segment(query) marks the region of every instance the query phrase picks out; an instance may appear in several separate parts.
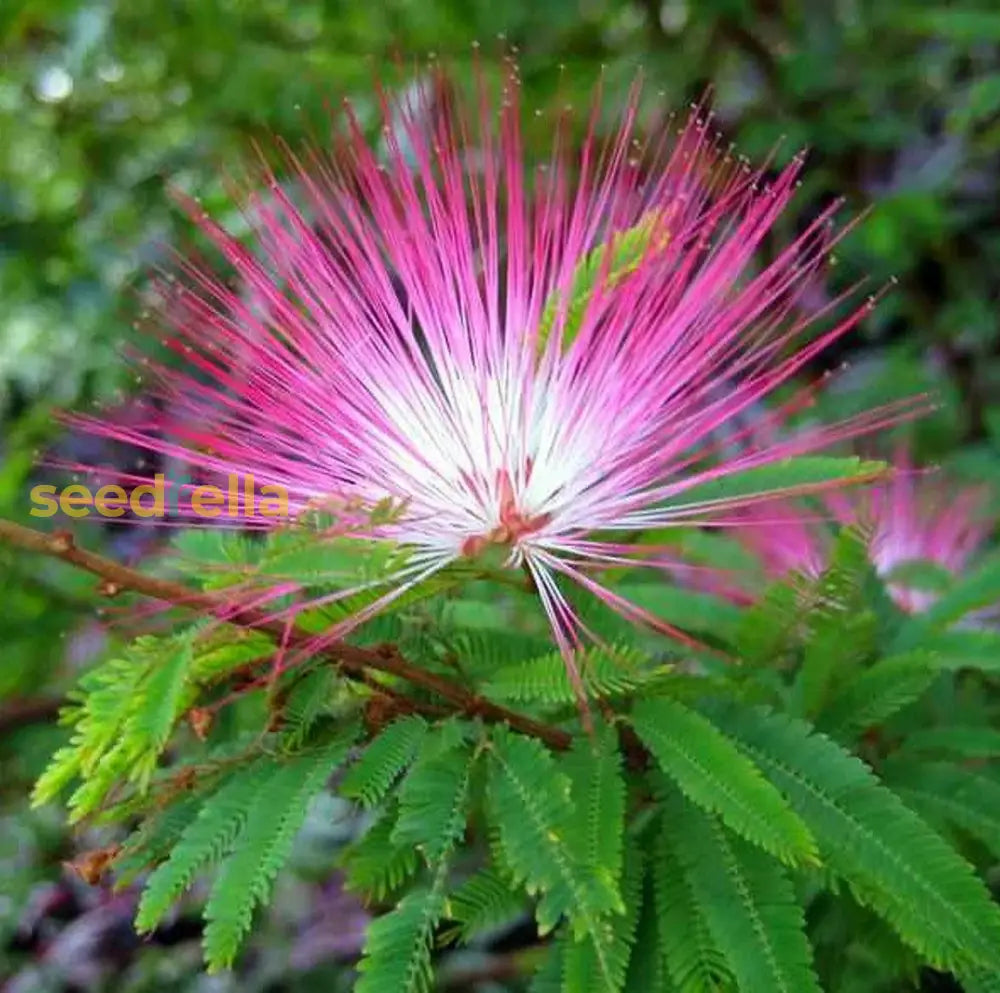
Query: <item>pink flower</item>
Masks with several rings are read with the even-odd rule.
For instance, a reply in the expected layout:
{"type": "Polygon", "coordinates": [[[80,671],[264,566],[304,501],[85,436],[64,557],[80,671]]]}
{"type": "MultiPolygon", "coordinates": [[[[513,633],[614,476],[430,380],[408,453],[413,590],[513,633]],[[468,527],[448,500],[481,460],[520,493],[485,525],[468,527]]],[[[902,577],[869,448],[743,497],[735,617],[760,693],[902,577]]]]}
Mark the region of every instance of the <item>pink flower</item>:
{"type": "MultiPolygon", "coordinates": [[[[422,127],[421,99],[383,100],[385,156],[372,151],[349,107],[335,155],[287,156],[295,184],[281,185],[268,173],[267,190],[245,196],[254,236],[247,248],[189,201],[187,208],[230,266],[238,282],[223,281],[202,264],[182,262],[179,280],[160,284],[168,346],[180,355],[179,367],[143,360],[171,417],[144,429],[84,416],[75,419],[97,434],[132,442],[190,465],[193,475],[241,473],[287,489],[293,514],[335,497],[367,508],[389,497],[403,508],[397,516],[359,529],[361,539],[399,543],[409,553],[377,604],[329,634],[332,639],[447,565],[492,547],[529,572],[558,642],[570,661],[582,627],[560,584],[577,583],[630,619],[658,623],[600,582],[600,570],[636,563],[669,570],[676,564],[663,549],[630,543],[627,537],[645,529],[722,523],[737,508],[824,484],[766,490],[729,499],[686,499],[692,487],[808,452],[888,423],[915,406],[905,402],[774,444],[726,455],[719,441],[731,426],[859,321],[870,304],[842,313],[842,298],[808,312],[832,243],[835,204],[820,214],[768,264],[754,264],[758,250],[793,197],[803,163],[799,156],[769,178],[726,151],[703,108],[695,108],[684,128],[663,124],[648,142],[638,137],[636,86],[613,137],[597,139],[598,100],[580,152],[571,155],[563,120],[548,165],[530,170],[522,151],[516,74],[510,75],[498,110],[481,87],[473,125],[465,108],[422,127]]],[[[235,522],[241,526],[270,524],[248,510],[235,522]]],[[[764,423],[781,423],[789,405],[764,416],[764,423]]]]}
{"type": "MultiPolygon", "coordinates": [[[[858,524],[871,529],[870,559],[879,575],[887,579],[909,562],[928,561],[955,575],[961,573],[991,533],[996,517],[986,513],[987,493],[982,487],[957,488],[939,475],[914,470],[908,454],[901,451],[897,457],[897,470],[890,481],[855,494],[827,493],[822,498],[829,517],[825,520],[788,503],[746,510],[736,536],[759,555],[765,572],[775,579],[794,571],[817,577],[827,565],[832,537],[829,520],[845,525],[858,524]]],[[[927,609],[936,598],[932,590],[918,588],[897,579],[888,583],[889,594],[901,608],[911,613],[927,609]]]]}

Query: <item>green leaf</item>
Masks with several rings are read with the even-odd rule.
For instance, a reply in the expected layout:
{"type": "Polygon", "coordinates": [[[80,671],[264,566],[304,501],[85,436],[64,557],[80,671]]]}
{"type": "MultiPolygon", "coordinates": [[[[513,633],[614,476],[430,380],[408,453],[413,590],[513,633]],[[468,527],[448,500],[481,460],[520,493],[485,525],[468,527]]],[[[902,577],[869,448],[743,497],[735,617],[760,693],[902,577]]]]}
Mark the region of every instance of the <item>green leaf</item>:
{"type": "Polygon", "coordinates": [[[919,4],[908,7],[908,16],[905,23],[909,30],[959,43],[987,43],[1000,40],[1000,13],[984,8],[961,9],[951,5],[942,5],[938,7],[926,7],[919,4]]]}
{"type": "Polygon", "coordinates": [[[215,681],[229,674],[234,670],[251,662],[268,658],[275,652],[274,640],[269,636],[258,631],[236,628],[223,628],[206,640],[201,634],[194,643],[195,657],[191,666],[191,680],[196,683],[207,683],[215,681]]]}
{"type": "Polygon", "coordinates": [[[299,749],[306,740],[316,723],[329,709],[336,681],[336,674],[332,667],[321,666],[299,679],[292,688],[282,709],[283,725],[282,743],[285,750],[292,751],[299,749]]]}
{"type": "Polygon", "coordinates": [[[1000,912],[970,866],[895,795],[879,783],[863,763],[801,721],[762,710],[730,706],[710,708],[718,723],[728,732],[786,796],[817,839],[824,864],[847,881],[858,900],[884,917],[908,943],[935,965],[945,969],[978,966],[1000,968],[1000,912]]]}
{"type": "Polygon", "coordinates": [[[445,909],[441,881],[436,878],[434,886],[411,889],[390,912],[375,919],[368,927],[365,954],[358,966],[360,975],[354,988],[357,993],[396,993],[430,993],[433,983],[430,942],[434,927],[445,909]]]}
{"type": "Polygon", "coordinates": [[[197,818],[186,828],[167,859],[150,876],[140,900],[135,921],[136,929],[142,933],[153,930],[175,901],[191,884],[197,872],[209,863],[218,861],[231,847],[242,828],[258,796],[276,770],[278,763],[267,757],[262,757],[227,777],[215,792],[205,799],[197,818]]]}
{"type": "MultiPolygon", "coordinates": [[[[483,693],[495,701],[536,702],[554,705],[577,705],[576,694],[567,674],[565,661],[560,652],[552,652],[540,657],[503,667],[493,673],[482,688],[483,693]]],[[[587,649],[579,661],[579,670],[588,699],[612,699],[627,695],[638,687],[667,671],[666,666],[643,667],[645,656],[636,650],[625,648],[595,648],[587,649]]]]}
{"type": "Polygon", "coordinates": [[[676,701],[662,698],[643,701],[636,705],[630,720],[638,735],[650,750],[661,768],[693,802],[720,815],[729,827],[787,863],[815,863],[817,859],[815,843],[806,827],[781,795],[735,745],[707,719],[676,701]]]}
{"type": "Polygon", "coordinates": [[[570,780],[558,770],[552,756],[538,741],[520,736],[502,727],[494,730],[491,743],[488,788],[490,821],[495,827],[503,858],[516,883],[541,897],[536,914],[542,934],[553,930],[563,916],[567,917],[576,938],[593,940],[600,972],[609,987],[613,981],[611,954],[612,931],[604,918],[609,912],[620,913],[625,909],[613,880],[598,868],[596,872],[578,859],[579,842],[570,839],[581,829],[570,798],[570,780]]]}
{"type": "Polygon", "coordinates": [[[733,639],[742,621],[743,611],[733,603],[716,596],[661,582],[657,583],[625,582],[616,587],[616,592],[625,599],[662,620],[683,630],[728,641],[733,639]]]}
{"type": "Polygon", "coordinates": [[[940,753],[974,759],[988,759],[1000,757],[1000,729],[987,726],[945,726],[920,729],[908,734],[899,751],[907,753],[940,753]]]}
{"type": "Polygon", "coordinates": [[[338,790],[343,796],[356,800],[370,809],[378,804],[387,794],[396,780],[413,760],[428,728],[427,723],[415,714],[398,719],[390,724],[369,744],[360,758],[349,769],[338,790]]]}
{"type": "Polygon", "coordinates": [[[694,890],[677,850],[678,839],[672,821],[661,818],[654,851],[653,874],[655,904],[657,912],[658,938],[666,971],[678,993],[728,993],[735,988],[735,981],[724,953],[710,929],[706,915],[706,908],[694,890]]]}
{"type": "Polygon", "coordinates": [[[626,912],[613,918],[611,924],[612,934],[606,953],[597,947],[592,937],[588,936],[581,940],[573,941],[567,932],[564,944],[563,959],[563,993],[619,993],[626,989],[625,982],[638,920],[644,869],[644,858],[636,840],[631,838],[625,852],[621,889],[626,912]],[[610,984],[601,963],[601,955],[606,955],[610,977],[610,984]]]}
{"type": "Polygon", "coordinates": [[[203,797],[196,792],[186,795],[157,814],[146,819],[128,838],[112,864],[116,875],[115,888],[127,886],[147,867],[166,858],[179,841],[183,833],[198,815],[203,803],[203,797]]]}
{"type": "Polygon", "coordinates": [[[429,749],[424,751],[409,773],[400,793],[400,817],[393,833],[394,839],[420,847],[431,870],[430,887],[411,890],[392,911],[377,919],[370,925],[363,958],[359,965],[360,977],[355,988],[358,993],[380,993],[390,990],[406,993],[425,993],[431,988],[433,977],[430,946],[435,927],[445,911],[445,889],[450,857],[465,830],[471,776],[475,756],[456,744],[443,750],[429,749]]]}
{"type": "Polygon", "coordinates": [[[177,637],[165,659],[154,667],[144,686],[141,702],[131,717],[131,721],[141,727],[151,746],[158,753],[165,747],[177,719],[183,711],[185,685],[193,659],[192,634],[177,637]]]}
{"type": "Polygon", "coordinates": [[[593,738],[581,735],[575,739],[572,749],[561,759],[560,767],[569,776],[571,797],[580,821],[579,829],[569,836],[570,843],[575,847],[577,858],[596,872],[605,873],[616,887],[621,874],[623,840],[625,832],[625,784],[616,731],[613,726],[601,725],[595,732],[593,738]]]}
{"type": "Polygon", "coordinates": [[[275,878],[289,856],[293,842],[305,818],[310,801],[322,788],[337,765],[342,761],[359,730],[355,727],[344,730],[335,741],[293,758],[277,767],[263,783],[247,812],[242,828],[233,840],[233,850],[223,862],[211,889],[205,910],[206,925],[203,936],[204,953],[209,973],[230,967],[250,926],[255,908],[266,901],[275,878]]]}
{"type": "Polygon", "coordinates": [[[772,857],[727,833],[716,818],[706,814],[681,798],[665,807],[665,830],[672,832],[672,844],[709,931],[724,955],[742,993],[822,993],[812,964],[811,949],[804,930],[805,922],[791,884],[781,866],[772,857]]]}
{"type": "Polygon", "coordinates": [[[624,987],[626,991],[647,989],[661,993],[674,993],[674,986],[665,970],[665,958],[659,931],[660,921],[656,899],[654,876],[658,869],[658,854],[654,846],[647,859],[642,884],[637,900],[638,912],[634,940],[624,987]]]}
{"type": "Polygon", "coordinates": [[[562,993],[562,984],[564,945],[560,942],[551,942],[548,947],[545,955],[541,963],[533,975],[528,988],[528,993],[562,993]]]}
{"type": "Polygon", "coordinates": [[[946,628],[974,611],[993,606],[1000,601],[1000,556],[994,556],[978,568],[967,572],[954,582],[951,589],[941,595],[921,616],[922,622],[929,627],[946,628]]]}
{"type": "Polygon", "coordinates": [[[934,657],[937,667],[944,670],[973,669],[991,673],[1000,671],[1000,632],[987,629],[954,629],[943,631],[935,631],[927,626],[919,614],[904,626],[896,643],[897,650],[921,649],[934,657]]]}
{"type": "Polygon", "coordinates": [[[1000,993],[1000,973],[984,970],[975,969],[963,972],[959,975],[962,985],[962,989],[967,993],[1000,993]]]}
{"type": "Polygon", "coordinates": [[[875,652],[878,632],[878,616],[866,603],[866,587],[878,581],[870,559],[870,537],[858,528],[851,527],[840,530],[832,550],[829,564],[809,592],[810,611],[805,615],[806,636],[802,663],[795,680],[792,695],[792,708],[799,716],[814,716],[823,706],[836,685],[849,683],[858,666],[875,652]]]}
{"type": "Polygon", "coordinates": [[[362,837],[344,849],[336,861],[345,870],[345,888],[353,892],[361,892],[374,901],[382,901],[401,887],[417,871],[418,855],[412,846],[402,846],[394,844],[392,837],[398,812],[395,806],[390,806],[362,837]]]}
{"type": "Polygon", "coordinates": [[[1000,784],[986,776],[980,775],[969,769],[940,762],[894,761],[888,765],[886,774],[889,785],[909,804],[934,821],[944,821],[963,829],[983,843],[995,857],[1000,857],[1000,784]]]}
{"type": "Polygon", "coordinates": [[[792,584],[799,577],[790,577],[789,581],[775,583],[768,587],[761,598],[744,612],[743,618],[735,636],[736,653],[747,668],[764,669],[773,669],[792,649],[805,612],[806,601],[803,593],[792,584]]]}
{"type": "Polygon", "coordinates": [[[178,718],[194,698],[195,690],[190,681],[193,630],[164,638],[142,636],[130,644],[122,658],[113,658],[84,676],[75,695],[81,704],[67,711],[67,720],[74,728],[70,744],[59,750],[35,786],[32,803],[39,804],[52,799],[77,776],[83,780],[67,801],[73,823],[94,812],[117,784],[136,781],[141,791],[146,789],[178,718]]]}
{"type": "Polygon", "coordinates": [[[699,483],[697,475],[691,478],[695,481],[676,484],[677,494],[664,501],[664,507],[676,511],[678,517],[696,515],[707,510],[783,494],[801,494],[819,492],[834,485],[871,480],[884,474],[887,466],[881,462],[863,460],[855,457],[841,458],[821,456],[802,456],[741,470],[730,471],[718,476],[711,476],[713,469],[703,475],[710,477],[699,483]]]}
{"type": "Polygon", "coordinates": [[[562,352],[568,350],[579,333],[590,298],[599,287],[611,288],[620,282],[640,265],[647,252],[661,250],[666,245],[669,235],[664,224],[663,212],[654,210],[644,215],[635,226],[614,233],[607,242],[596,247],[578,262],[573,271],[567,293],[553,292],[544,304],[538,331],[537,344],[538,355],[542,356],[563,312],[560,341],[562,352]]]}
{"type": "Polygon", "coordinates": [[[422,853],[429,866],[436,866],[454,846],[464,832],[464,820],[459,824],[458,819],[465,804],[472,764],[467,746],[460,744],[442,751],[424,752],[409,770],[399,789],[399,814],[392,836],[393,843],[402,846],[412,846],[422,853]]]}
{"type": "Polygon", "coordinates": [[[819,717],[818,724],[820,728],[838,739],[848,740],[872,727],[877,726],[922,696],[937,678],[938,672],[932,655],[924,651],[914,651],[881,660],[862,672],[858,677],[846,685],[819,717]]]}
{"type": "Polygon", "coordinates": [[[484,931],[502,926],[508,923],[524,911],[525,905],[523,894],[506,878],[494,870],[482,870],[468,879],[448,897],[445,915],[456,924],[446,935],[442,935],[442,940],[468,942],[484,931]]]}

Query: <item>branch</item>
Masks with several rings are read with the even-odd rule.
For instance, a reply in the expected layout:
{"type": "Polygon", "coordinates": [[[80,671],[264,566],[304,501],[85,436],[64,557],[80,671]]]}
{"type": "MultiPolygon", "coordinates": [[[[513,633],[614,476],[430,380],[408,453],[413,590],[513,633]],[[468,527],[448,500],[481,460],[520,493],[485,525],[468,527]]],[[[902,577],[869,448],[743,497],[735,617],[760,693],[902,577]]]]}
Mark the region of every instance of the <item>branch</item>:
{"type": "Polygon", "coordinates": [[[0,736],[20,727],[36,723],[47,722],[55,718],[65,701],[57,697],[40,697],[13,700],[5,702],[0,708],[0,736]]]}
{"type": "MultiPolygon", "coordinates": [[[[195,591],[181,583],[150,576],[75,545],[72,535],[64,531],[47,534],[0,518],[0,540],[11,546],[42,554],[67,562],[100,578],[105,592],[129,590],[177,606],[211,614],[232,625],[261,630],[273,635],[288,648],[308,648],[315,640],[315,634],[293,627],[289,631],[285,622],[273,618],[259,608],[240,608],[220,594],[195,591]]],[[[455,681],[428,671],[408,661],[391,644],[373,649],[338,642],[319,652],[320,656],[334,662],[351,678],[367,681],[369,669],[398,677],[447,701],[454,711],[494,723],[506,723],[513,729],[542,741],[551,748],[563,750],[569,747],[572,737],[566,732],[517,713],[470,692],[455,681]]]]}

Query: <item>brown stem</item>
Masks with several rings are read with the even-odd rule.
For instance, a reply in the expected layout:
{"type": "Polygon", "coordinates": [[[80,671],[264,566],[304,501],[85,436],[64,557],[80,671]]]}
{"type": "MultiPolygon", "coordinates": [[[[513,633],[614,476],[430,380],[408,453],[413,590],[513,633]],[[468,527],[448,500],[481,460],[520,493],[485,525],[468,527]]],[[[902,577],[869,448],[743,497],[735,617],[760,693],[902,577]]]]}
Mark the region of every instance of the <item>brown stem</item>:
{"type": "Polygon", "coordinates": [[[56,717],[60,709],[65,701],[57,697],[41,697],[7,701],[0,708],[0,736],[21,727],[36,723],[49,721],[56,717]]]}
{"type": "MultiPolygon", "coordinates": [[[[193,590],[181,583],[148,575],[76,546],[71,534],[63,531],[47,534],[0,518],[0,540],[12,546],[57,558],[99,577],[104,585],[132,591],[173,605],[212,614],[230,624],[264,631],[283,641],[287,648],[309,648],[316,635],[294,627],[288,631],[286,623],[257,608],[243,608],[219,594],[193,590]]],[[[493,723],[506,723],[515,730],[538,739],[554,749],[562,750],[569,747],[572,737],[565,731],[542,723],[498,705],[469,691],[455,681],[428,671],[406,660],[393,645],[372,649],[338,642],[324,648],[320,654],[334,663],[351,678],[368,681],[367,670],[379,671],[402,679],[434,694],[449,703],[454,711],[493,723]]]]}

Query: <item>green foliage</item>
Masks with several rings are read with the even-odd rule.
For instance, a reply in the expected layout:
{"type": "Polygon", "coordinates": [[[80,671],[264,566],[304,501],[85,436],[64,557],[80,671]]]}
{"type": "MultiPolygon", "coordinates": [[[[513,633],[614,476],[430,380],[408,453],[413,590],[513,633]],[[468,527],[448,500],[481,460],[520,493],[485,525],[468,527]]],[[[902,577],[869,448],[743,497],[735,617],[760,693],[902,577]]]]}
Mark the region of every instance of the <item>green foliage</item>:
{"type": "Polygon", "coordinates": [[[142,894],[136,916],[136,926],[141,932],[154,929],[174,902],[190,886],[196,874],[209,864],[220,864],[206,905],[205,956],[210,970],[229,967],[250,925],[254,908],[268,897],[275,876],[286,860],[310,802],[346,754],[358,731],[350,727],[330,742],[282,761],[265,756],[228,776],[216,791],[205,797],[197,816],[181,833],[166,860],[151,875],[142,894]]]}
{"type": "Polygon", "coordinates": [[[793,704],[796,714],[813,717],[823,708],[829,695],[840,685],[849,684],[857,668],[870,657],[876,647],[878,621],[875,611],[869,604],[868,587],[874,583],[875,572],[870,560],[870,537],[853,528],[846,528],[838,536],[831,553],[829,564],[810,592],[811,610],[808,617],[806,638],[802,661],[793,686],[793,704]]]}
{"type": "Polygon", "coordinates": [[[412,845],[421,852],[429,872],[429,885],[411,890],[390,912],[376,920],[369,929],[364,956],[359,966],[361,976],[356,987],[359,993],[377,993],[390,989],[406,993],[424,993],[431,988],[432,978],[430,944],[434,928],[445,911],[448,862],[465,829],[472,765],[478,752],[470,752],[467,746],[457,744],[452,747],[425,752],[409,771],[400,788],[400,811],[392,836],[394,843],[412,845]]]}
{"type": "Polygon", "coordinates": [[[648,611],[657,618],[686,631],[702,636],[731,641],[742,622],[743,611],[729,601],[716,596],[662,583],[623,582],[616,591],[634,604],[648,611]]]}
{"type": "Polygon", "coordinates": [[[427,729],[426,723],[420,717],[410,716],[393,722],[387,727],[368,745],[360,758],[350,768],[340,788],[342,794],[358,801],[368,807],[374,807],[384,798],[397,778],[414,758],[427,729]]]}
{"type": "Polygon", "coordinates": [[[613,726],[601,725],[592,738],[581,735],[559,765],[570,781],[570,790],[580,822],[578,828],[570,836],[570,844],[576,846],[576,856],[582,864],[606,869],[616,886],[621,876],[622,850],[625,833],[625,811],[626,789],[616,731],[613,726]]]}
{"type": "Polygon", "coordinates": [[[881,659],[840,690],[820,716],[819,726],[835,737],[846,739],[880,724],[922,696],[932,685],[937,675],[933,655],[924,651],[915,651],[881,659]]]}
{"type": "Polygon", "coordinates": [[[918,729],[908,734],[901,747],[901,751],[932,754],[939,753],[969,759],[991,759],[1000,758],[1000,729],[987,726],[946,726],[918,729]]]}
{"type": "Polygon", "coordinates": [[[789,864],[816,862],[816,844],[809,831],[782,796],[728,738],[703,716],[672,700],[655,698],[638,704],[629,719],[665,774],[674,779],[686,796],[695,803],[719,815],[729,827],[789,864]]]}
{"type": "Polygon", "coordinates": [[[897,794],[912,807],[934,822],[959,828],[976,838],[991,851],[994,857],[1000,858],[1000,781],[970,769],[941,762],[923,762],[901,761],[892,763],[887,772],[887,780],[897,794]]]}
{"type": "Polygon", "coordinates": [[[847,882],[857,899],[883,915],[909,944],[936,965],[951,969],[972,966],[1000,967],[1000,912],[968,864],[890,791],[878,783],[868,767],[801,722],[787,716],[731,706],[719,712],[718,721],[784,794],[815,836],[824,863],[847,882]]]}
{"type": "Polygon", "coordinates": [[[515,881],[540,898],[536,912],[541,933],[550,933],[565,916],[575,941],[587,943],[592,950],[598,974],[606,990],[614,990],[619,978],[614,930],[607,916],[626,912],[619,888],[614,881],[615,866],[582,863],[577,853],[585,846],[573,837],[582,827],[575,814],[568,778],[559,772],[552,758],[539,743],[500,729],[491,737],[489,793],[491,819],[496,828],[505,862],[515,881]]]}
{"type": "MultiPolygon", "coordinates": [[[[559,652],[550,652],[542,656],[505,666],[493,672],[486,681],[484,691],[494,700],[525,703],[534,702],[550,705],[572,705],[576,703],[576,695],[566,671],[565,661],[559,652]]],[[[581,656],[578,665],[587,697],[613,699],[625,696],[668,671],[664,666],[649,666],[642,654],[631,648],[612,649],[592,648],[581,656]]]]}
{"type": "Polygon", "coordinates": [[[694,890],[689,874],[681,860],[680,847],[683,842],[672,821],[662,816],[657,836],[652,870],[657,928],[656,936],[664,970],[679,993],[720,993],[731,990],[735,983],[725,953],[718,944],[709,926],[705,907],[694,890]]]}
{"type": "Polygon", "coordinates": [[[211,971],[230,967],[244,937],[249,930],[254,909],[268,898],[275,877],[289,856],[294,839],[304,820],[309,803],[345,756],[356,735],[353,728],[332,742],[278,765],[260,783],[257,793],[246,811],[241,827],[231,841],[231,851],[221,863],[205,908],[206,925],[203,937],[206,963],[211,971]]]}
{"type": "Polygon", "coordinates": [[[81,680],[80,704],[67,712],[67,721],[74,729],[70,744],[60,749],[36,784],[32,800],[36,805],[49,801],[78,776],[83,780],[68,800],[73,822],[95,811],[119,779],[136,782],[145,790],[175,723],[194,697],[189,678],[193,659],[192,634],[188,633],[165,639],[144,638],[135,642],[126,656],[106,662],[81,680]]]}
{"type": "Polygon", "coordinates": [[[676,513],[678,517],[692,517],[708,509],[727,505],[732,500],[778,495],[785,492],[794,493],[816,492],[844,482],[870,480],[884,473],[886,468],[884,463],[853,458],[837,458],[825,456],[804,456],[787,459],[778,463],[715,475],[703,481],[678,486],[677,497],[668,498],[665,505],[676,513]]]}
{"type": "Polygon", "coordinates": [[[491,869],[486,869],[478,872],[463,883],[448,896],[445,914],[455,925],[442,940],[455,940],[468,942],[481,932],[506,924],[524,909],[524,897],[508,878],[491,869]]]}
{"type": "Polygon", "coordinates": [[[276,771],[276,764],[271,760],[263,757],[228,777],[201,808],[196,819],[183,831],[178,842],[171,850],[168,857],[151,875],[142,894],[136,916],[136,926],[141,931],[150,931],[157,925],[178,897],[189,888],[196,874],[208,864],[218,862],[231,848],[243,827],[250,811],[261,791],[276,771]]]}
{"type": "MultiPolygon", "coordinates": [[[[919,960],[977,978],[999,965],[1000,913],[959,849],[985,869],[999,858],[1000,782],[993,772],[949,763],[1000,756],[989,707],[972,705],[967,680],[983,678],[953,653],[956,642],[986,647],[983,630],[942,628],[917,648],[914,623],[886,605],[861,531],[840,535],[829,568],[815,580],[797,576],[745,611],[624,579],[619,588],[675,624],[713,639],[715,653],[652,655],[650,635],[614,623],[615,647],[592,647],[578,660],[591,714],[583,720],[560,652],[537,653],[537,633],[505,630],[507,608],[488,580],[466,587],[460,601],[421,598],[398,604],[356,640],[370,644],[392,629],[411,660],[467,689],[473,701],[492,700],[553,721],[569,732],[569,748],[554,751],[532,736],[470,714],[438,717],[419,693],[400,708],[373,685],[348,684],[329,662],[309,659],[276,671],[271,639],[212,626],[141,640],[86,678],[66,719],[74,735],[39,784],[39,799],[78,779],[74,811],[112,825],[133,816],[141,822],[114,861],[120,883],[152,868],[138,907],[137,927],[152,931],[201,874],[214,870],[205,907],[204,956],[210,969],[229,968],[288,856],[307,809],[337,766],[339,795],[363,808],[370,821],[336,856],[347,888],[379,911],[368,932],[358,988],[430,991],[435,983],[434,951],[504,926],[530,907],[551,951],[533,986],[568,993],[628,993],[651,975],[670,993],[741,993],[745,990],[812,990],[850,980],[854,966],[833,969],[823,942],[857,940],[841,891],[886,923],[880,976],[905,977],[919,960]],[[354,751],[362,708],[369,738],[354,751]],[[227,705],[206,724],[196,714],[227,705]],[[882,783],[855,751],[882,770],[882,783]],[[202,739],[183,729],[185,712],[202,739]]],[[[243,547],[238,539],[214,549],[218,557],[256,567],[267,546],[243,547]]],[[[405,686],[380,674],[381,689],[405,694],[405,686]]]]}
{"type": "Polygon", "coordinates": [[[719,821],[680,799],[665,806],[665,828],[672,833],[675,850],[693,899],[717,947],[723,950],[728,969],[744,993],[805,993],[821,991],[812,964],[810,946],[804,930],[804,918],[784,869],[772,857],[728,834],[719,821]]]}
{"type": "Polygon", "coordinates": [[[413,846],[396,844],[393,840],[397,811],[393,806],[385,812],[364,834],[342,853],[340,860],[345,869],[346,880],[345,885],[349,890],[363,894],[376,901],[382,901],[399,888],[416,873],[418,858],[413,846]]]}
{"type": "Polygon", "coordinates": [[[606,948],[599,946],[592,935],[580,940],[573,940],[569,931],[562,936],[563,993],[620,993],[628,988],[625,984],[632,951],[635,942],[644,876],[645,858],[635,839],[631,837],[625,850],[621,889],[624,912],[611,919],[611,936],[606,948]]]}
{"type": "Polygon", "coordinates": [[[635,225],[614,233],[610,239],[591,250],[574,268],[566,290],[554,292],[544,305],[537,335],[537,352],[542,357],[555,330],[557,334],[562,352],[568,351],[580,332],[591,300],[597,292],[606,290],[621,282],[647,259],[663,251],[670,242],[669,220],[657,212],[651,211],[642,217],[635,225]]]}

